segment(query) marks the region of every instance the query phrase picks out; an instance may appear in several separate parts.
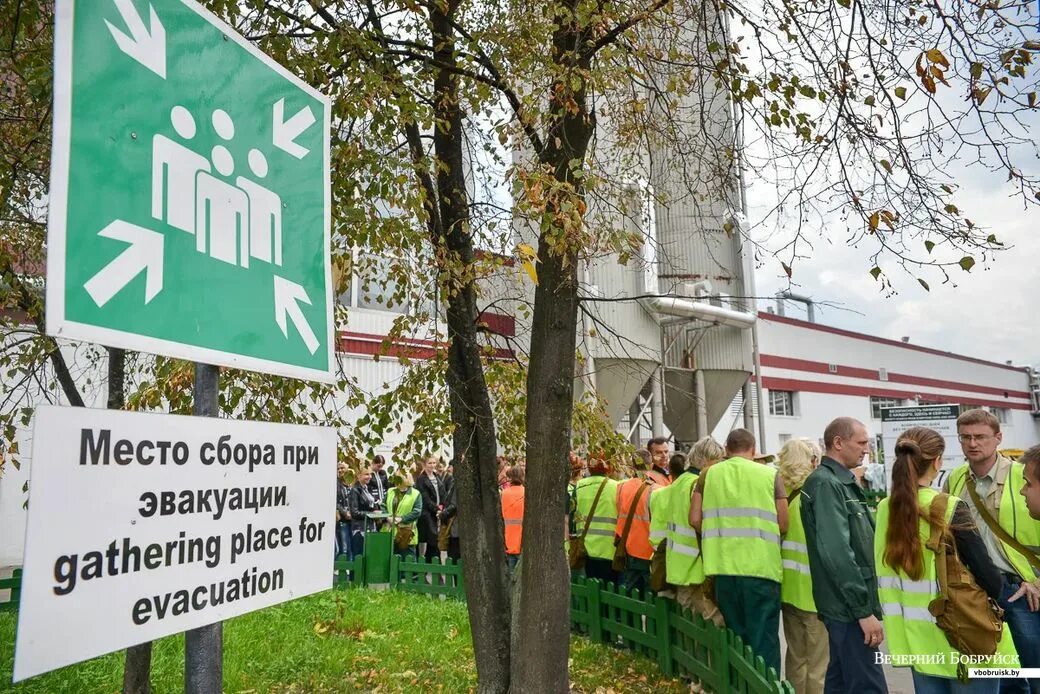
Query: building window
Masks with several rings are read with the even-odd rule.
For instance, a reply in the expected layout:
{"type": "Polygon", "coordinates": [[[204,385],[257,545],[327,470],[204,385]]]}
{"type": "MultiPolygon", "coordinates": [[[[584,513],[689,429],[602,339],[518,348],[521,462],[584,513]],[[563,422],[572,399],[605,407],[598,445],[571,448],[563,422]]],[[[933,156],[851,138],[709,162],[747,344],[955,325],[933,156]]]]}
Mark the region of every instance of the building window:
{"type": "Polygon", "coordinates": [[[888,397],[876,396],[870,396],[870,400],[871,414],[873,419],[881,419],[881,410],[884,408],[901,406],[903,403],[902,399],[888,397]]]}
{"type": "Polygon", "coordinates": [[[792,434],[782,433],[779,436],[779,442],[783,447],[786,443],[792,439],[792,434]]]}
{"type": "Polygon", "coordinates": [[[791,391],[769,390],[769,414],[775,416],[795,416],[795,393],[791,391]]]}
{"type": "Polygon", "coordinates": [[[395,296],[399,291],[399,286],[393,276],[393,262],[390,258],[377,257],[372,260],[372,275],[358,279],[358,299],[357,306],[361,308],[402,313],[407,313],[407,302],[400,297],[395,296]]]}
{"type": "Polygon", "coordinates": [[[1010,423],[1010,411],[1008,408],[994,407],[989,408],[991,412],[997,419],[1001,425],[1006,425],[1010,423]]]}

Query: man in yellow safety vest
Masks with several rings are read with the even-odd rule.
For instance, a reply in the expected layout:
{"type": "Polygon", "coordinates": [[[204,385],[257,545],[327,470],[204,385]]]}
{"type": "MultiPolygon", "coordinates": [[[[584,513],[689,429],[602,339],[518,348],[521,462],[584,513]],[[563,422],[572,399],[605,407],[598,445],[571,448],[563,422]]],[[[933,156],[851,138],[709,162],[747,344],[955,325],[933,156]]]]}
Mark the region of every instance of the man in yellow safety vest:
{"type": "Polygon", "coordinates": [[[714,465],[698,477],[690,512],[690,524],[700,530],[705,575],[715,577],[716,600],[728,627],[738,634],[771,667],[780,673],[779,621],[782,568],[781,559],[781,534],[787,531],[788,515],[786,492],[775,468],[754,461],[756,441],[752,433],[744,429],[735,429],[728,435],[725,448],[728,458],[714,465]]]}
{"type": "MultiPolygon", "coordinates": [[[[1031,519],[1027,506],[1018,493],[1025,486],[1024,465],[1007,459],[998,452],[1002,437],[999,420],[987,410],[973,409],[962,413],[957,420],[958,439],[967,462],[952,471],[944,483],[944,490],[965,501],[991,558],[1002,575],[1000,607],[1004,609],[1007,622],[1023,668],[1040,668],[1040,581],[1036,567],[1040,565],[1040,525],[1031,519]]],[[[1040,692],[1040,678],[1029,679],[1006,679],[1001,681],[1001,692],[1040,692]]]]}

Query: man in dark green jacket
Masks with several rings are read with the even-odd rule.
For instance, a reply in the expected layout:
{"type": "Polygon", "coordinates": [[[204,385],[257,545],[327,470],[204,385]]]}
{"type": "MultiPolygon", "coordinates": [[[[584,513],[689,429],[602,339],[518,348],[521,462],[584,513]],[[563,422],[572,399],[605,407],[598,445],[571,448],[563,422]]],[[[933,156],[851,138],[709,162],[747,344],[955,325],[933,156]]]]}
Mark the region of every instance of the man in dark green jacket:
{"type": "Polygon", "coordinates": [[[883,670],[876,658],[879,646],[884,638],[873,555],[874,518],[865,501],[865,496],[851,470],[859,465],[869,449],[869,438],[863,423],[851,418],[841,417],[830,423],[824,433],[826,453],[819,467],[807,478],[801,493],[801,515],[804,527],[815,602],[818,613],[828,630],[830,657],[825,683],[825,694],[887,692],[883,670]]]}

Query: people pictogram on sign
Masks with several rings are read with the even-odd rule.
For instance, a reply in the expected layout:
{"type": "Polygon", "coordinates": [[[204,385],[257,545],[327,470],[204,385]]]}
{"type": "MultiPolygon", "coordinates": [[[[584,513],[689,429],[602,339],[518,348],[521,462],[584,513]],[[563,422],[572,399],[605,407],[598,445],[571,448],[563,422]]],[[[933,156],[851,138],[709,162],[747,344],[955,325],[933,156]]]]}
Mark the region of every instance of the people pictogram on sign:
{"type": "MultiPolygon", "coordinates": [[[[238,187],[247,193],[249,200],[249,249],[251,257],[281,266],[282,258],[281,199],[276,193],[243,176],[238,176],[235,181],[238,187]]],[[[262,179],[266,177],[268,172],[268,161],[260,150],[253,148],[248,155],[248,162],[251,170],[255,177],[262,179]]]]}
{"type": "MultiPolygon", "coordinates": [[[[196,221],[195,198],[196,174],[201,171],[210,172],[210,163],[207,158],[162,134],[154,134],[152,142],[152,217],[158,220],[165,220],[169,225],[194,235],[196,221]]],[[[171,110],[171,120],[174,130],[183,140],[190,141],[196,136],[196,123],[190,112],[179,104],[171,110]]]]}
{"type": "MultiPolygon", "coordinates": [[[[235,159],[228,147],[221,143],[212,147],[209,158],[162,134],[156,134],[153,139],[152,182],[152,216],[174,227],[195,235],[197,251],[227,263],[248,267],[250,257],[280,266],[282,262],[282,203],[279,195],[256,181],[268,177],[269,165],[266,156],[257,148],[250,149],[247,159],[252,178],[239,175],[230,182],[235,170],[235,159]]],[[[188,108],[178,105],[173,107],[170,118],[175,132],[185,143],[194,140],[197,133],[196,122],[188,108]]],[[[229,143],[235,136],[235,124],[227,112],[217,108],[212,114],[211,120],[216,136],[229,143]]]]}
{"type": "MultiPolygon", "coordinates": [[[[243,267],[249,267],[249,199],[245,191],[205,171],[199,171],[196,176],[195,208],[196,212],[196,249],[203,253],[208,252],[211,257],[230,264],[239,264],[243,267]]],[[[221,176],[230,177],[234,172],[234,158],[224,145],[218,144],[211,149],[211,158],[215,169],[221,176]]],[[[216,133],[227,142],[234,137],[234,124],[227,113],[219,109],[213,112],[212,121],[216,133]]]]}

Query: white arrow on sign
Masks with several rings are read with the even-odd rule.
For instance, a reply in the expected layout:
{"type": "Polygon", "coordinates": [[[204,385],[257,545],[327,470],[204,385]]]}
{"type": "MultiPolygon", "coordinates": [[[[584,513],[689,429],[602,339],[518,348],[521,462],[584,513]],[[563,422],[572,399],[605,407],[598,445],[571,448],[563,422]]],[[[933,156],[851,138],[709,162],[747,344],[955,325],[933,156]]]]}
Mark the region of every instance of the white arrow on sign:
{"type": "Polygon", "coordinates": [[[275,319],[284,336],[288,339],[288,330],[287,319],[291,319],[311,354],[315,353],[320,343],[305,318],[299,305],[299,301],[309,305],[311,301],[303,287],[298,284],[274,275],[274,297],[275,319]]]}
{"type": "Polygon", "coordinates": [[[139,274],[143,271],[146,277],[145,296],[145,304],[149,303],[163,289],[163,258],[164,238],[162,234],[143,227],[120,220],[112,222],[97,234],[102,237],[125,242],[131,245],[83,285],[98,307],[102,307],[139,274]]]}
{"type": "Polygon", "coordinates": [[[150,31],[145,28],[144,23],[133,4],[133,0],[114,0],[115,5],[132,36],[127,35],[105,20],[107,26],[118,46],[122,51],[145,67],[164,79],[166,78],[166,52],[165,31],[153,7],[149,4],[150,18],[150,31]]]}
{"type": "Polygon", "coordinates": [[[293,141],[315,122],[315,118],[309,106],[299,111],[287,121],[284,119],[285,99],[283,98],[274,104],[273,111],[273,145],[300,160],[311,151],[293,141]]]}

